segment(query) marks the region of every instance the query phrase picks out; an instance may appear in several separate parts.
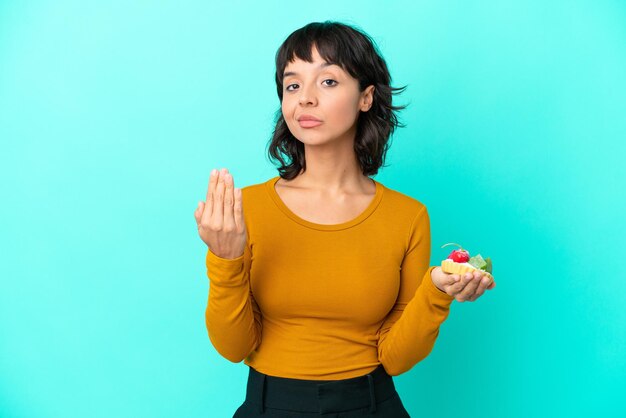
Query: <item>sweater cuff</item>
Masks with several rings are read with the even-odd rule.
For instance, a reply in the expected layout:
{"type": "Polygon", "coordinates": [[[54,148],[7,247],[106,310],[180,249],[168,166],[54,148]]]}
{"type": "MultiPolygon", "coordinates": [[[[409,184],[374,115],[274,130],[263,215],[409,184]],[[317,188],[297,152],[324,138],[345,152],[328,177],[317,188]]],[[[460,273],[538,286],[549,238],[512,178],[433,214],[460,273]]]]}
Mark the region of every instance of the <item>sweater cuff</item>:
{"type": "Polygon", "coordinates": [[[428,291],[429,297],[433,304],[446,307],[450,306],[455,297],[448,294],[442,291],[436,287],[433,281],[431,276],[432,272],[437,266],[430,266],[424,278],[427,282],[426,285],[428,291]]]}
{"type": "Polygon", "coordinates": [[[211,281],[224,284],[229,283],[234,284],[243,278],[244,256],[243,254],[237,258],[231,259],[223,258],[216,255],[208,248],[205,261],[207,269],[207,273],[211,281]]]}

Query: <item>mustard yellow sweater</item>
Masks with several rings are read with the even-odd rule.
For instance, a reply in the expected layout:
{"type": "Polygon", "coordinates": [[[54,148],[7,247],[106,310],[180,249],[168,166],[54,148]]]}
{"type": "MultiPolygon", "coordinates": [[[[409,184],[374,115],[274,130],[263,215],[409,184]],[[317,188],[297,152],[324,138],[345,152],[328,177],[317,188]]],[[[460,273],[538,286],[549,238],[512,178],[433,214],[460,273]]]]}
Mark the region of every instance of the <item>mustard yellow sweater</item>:
{"type": "Polygon", "coordinates": [[[425,204],[376,182],[376,193],[372,202],[358,217],[345,223],[330,225],[312,223],[297,216],[282,202],[274,187],[277,176],[265,182],[242,188],[243,210],[248,233],[248,241],[243,255],[235,259],[224,259],[207,250],[206,258],[209,292],[205,317],[209,338],[218,352],[231,362],[241,362],[267,375],[298,379],[317,380],[345,379],[367,374],[382,363],[386,371],[393,376],[406,372],[430,353],[454,298],[439,290],[431,281],[429,264],[431,243],[429,217],[425,204]]]}

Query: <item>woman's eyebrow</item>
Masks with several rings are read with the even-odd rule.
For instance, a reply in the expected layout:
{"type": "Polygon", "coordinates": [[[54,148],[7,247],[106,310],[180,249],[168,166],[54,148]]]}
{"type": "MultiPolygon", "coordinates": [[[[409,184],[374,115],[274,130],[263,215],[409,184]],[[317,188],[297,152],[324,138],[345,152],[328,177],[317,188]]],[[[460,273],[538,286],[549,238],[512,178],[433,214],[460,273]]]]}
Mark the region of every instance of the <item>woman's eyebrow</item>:
{"type": "MultiPolygon", "coordinates": [[[[323,68],[334,65],[337,65],[332,63],[326,62],[324,62],[317,67],[319,68],[323,68]]],[[[296,75],[298,75],[298,73],[291,71],[289,72],[285,72],[283,76],[283,80],[284,79],[289,76],[296,75]]]]}

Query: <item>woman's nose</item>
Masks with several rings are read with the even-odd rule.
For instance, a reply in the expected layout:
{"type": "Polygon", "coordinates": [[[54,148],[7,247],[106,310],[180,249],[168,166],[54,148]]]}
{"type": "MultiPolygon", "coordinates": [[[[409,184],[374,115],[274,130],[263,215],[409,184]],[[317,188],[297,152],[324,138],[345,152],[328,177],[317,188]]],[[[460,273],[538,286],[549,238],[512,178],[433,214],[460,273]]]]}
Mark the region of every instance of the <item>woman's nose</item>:
{"type": "Polygon", "coordinates": [[[308,104],[314,104],[316,99],[315,96],[314,86],[312,85],[308,85],[308,87],[301,87],[300,92],[299,98],[299,102],[301,105],[308,104]]]}

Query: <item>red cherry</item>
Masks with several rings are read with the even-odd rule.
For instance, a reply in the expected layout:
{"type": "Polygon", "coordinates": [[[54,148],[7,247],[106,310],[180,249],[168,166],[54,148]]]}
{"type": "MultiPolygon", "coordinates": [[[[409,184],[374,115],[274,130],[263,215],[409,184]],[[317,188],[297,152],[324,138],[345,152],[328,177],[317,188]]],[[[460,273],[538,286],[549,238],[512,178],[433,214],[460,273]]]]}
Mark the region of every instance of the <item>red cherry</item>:
{"type": "Polygon", "coordinates": [[[452,259],[455,262],[459,263],[463,263],[468,262],[470,258],[469,253],[465,250],[453,250],[448,257],[448,259],[452,259]]]}
{"type": "Polygon", "coordinates": [[[469,252],[463,249],[459,244],[453,243],[449,243],[444,245],[443,244],[442,248],[449,245],[456,245],[461,248],[460,249],[454,250],[449,254],[448,259],[452,259],[454,262],[463,263],[468,262],[470,258],[469,252]]]}

